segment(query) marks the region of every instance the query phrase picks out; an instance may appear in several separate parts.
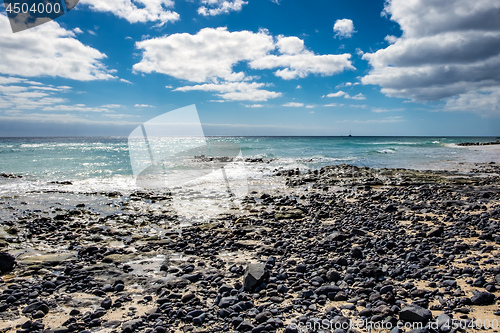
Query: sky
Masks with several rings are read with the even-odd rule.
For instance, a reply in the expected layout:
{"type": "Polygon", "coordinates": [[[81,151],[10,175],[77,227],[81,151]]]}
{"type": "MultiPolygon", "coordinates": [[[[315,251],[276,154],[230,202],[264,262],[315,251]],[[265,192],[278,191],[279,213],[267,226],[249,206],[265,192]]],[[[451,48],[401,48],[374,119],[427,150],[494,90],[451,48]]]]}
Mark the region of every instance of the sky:
{"type": "Polygon", "coordinates": [[[167,112],[195,104],[206,135],[340,135],[449,136],[500,136],[500,2],[496,0],[352,0],[348,1],[326,0],[80,0],[74,9],[53,21],[13,34],[4,6],[0,6],[0,136],[128,136],[138,125],[167,112]]]}

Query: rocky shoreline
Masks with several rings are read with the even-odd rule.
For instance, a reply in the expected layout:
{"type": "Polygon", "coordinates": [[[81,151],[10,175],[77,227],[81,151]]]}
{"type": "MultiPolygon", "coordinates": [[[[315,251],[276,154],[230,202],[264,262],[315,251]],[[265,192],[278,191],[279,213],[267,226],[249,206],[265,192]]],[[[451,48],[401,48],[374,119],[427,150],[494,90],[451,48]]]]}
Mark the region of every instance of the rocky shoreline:
{"type": "Polygon", "coordinates": [[[85,201],[68,208],[51,205],[38,209],[23,209],[15,197],[0,198],[1,209],[10,210],[13,218],[2,221],[0,237],[0,271],[0,332],[149,332],[297,332],[301,331],[350,332],[384,331],[389,332],[476,332],[500,320],[499,298],[500,294],[500,167],[495,164],[479,165],[469,173],[360,168],[347,165],[327,167],[303,174],[297,170],[279,171],[275,176],[287,186],[287,194],[270,191],[250,193],[232,212],[206,222],[184,227],[171,227],[177,216],[169,207],[171,194],[141,191],[126,195],[116,192],[86,194],[92,201],[109,200],[115,208],[114,213],[104,214],[85,201]],[[410,329],[416,323],[429,328],[410,329]]]}
{"type": "Polygon", "coordinates": [[[474,142],[458,143],[458,146],[481,146],[496,145],[500,145],[500,140],[496,140],[498,141],[486,142],[474,142]]]}

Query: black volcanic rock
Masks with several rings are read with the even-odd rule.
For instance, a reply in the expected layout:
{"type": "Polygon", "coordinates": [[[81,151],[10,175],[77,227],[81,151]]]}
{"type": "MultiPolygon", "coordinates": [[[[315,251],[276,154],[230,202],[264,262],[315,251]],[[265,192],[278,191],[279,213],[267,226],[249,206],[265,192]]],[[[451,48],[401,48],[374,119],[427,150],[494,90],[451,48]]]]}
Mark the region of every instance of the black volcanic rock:
{"type": "Polygon", "coordinates": [[[0,252],[0,273],[3,274],[12,271],[16,262],[15,257],[10,254],[6,252],[0,252]]]}
{"type": "Polygon", "coordinates": [[[269,274],[264,264],[258,263],[248,264],[245,270],[243,280],[243,285],[245,290],[250,291],[254,290],[254,289],[268,278],[269,274]]]}

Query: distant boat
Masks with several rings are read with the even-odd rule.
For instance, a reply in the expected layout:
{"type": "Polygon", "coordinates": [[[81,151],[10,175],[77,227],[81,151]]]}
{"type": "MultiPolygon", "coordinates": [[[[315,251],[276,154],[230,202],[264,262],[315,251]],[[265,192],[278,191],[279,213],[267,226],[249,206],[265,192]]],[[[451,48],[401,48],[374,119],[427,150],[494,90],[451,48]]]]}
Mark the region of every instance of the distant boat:
{"type": "Polygon", "coordinates": [[[348,136],[348,137],[352,137],[351,133],[351,129],[350,132],[348,136]]]}

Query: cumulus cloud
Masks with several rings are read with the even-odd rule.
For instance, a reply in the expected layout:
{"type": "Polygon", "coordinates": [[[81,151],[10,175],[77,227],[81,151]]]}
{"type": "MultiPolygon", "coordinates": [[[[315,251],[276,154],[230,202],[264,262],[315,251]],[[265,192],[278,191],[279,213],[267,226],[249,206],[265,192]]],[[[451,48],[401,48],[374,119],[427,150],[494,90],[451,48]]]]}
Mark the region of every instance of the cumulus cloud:
{"type": "Polygon", "coordinates": [[[367,98],[361,93],[356,94],[358,95],[352,96],[345,92],[341,90],[339,91],[335,93],[329,93],[329,94],[325,96],[331,98],[339,97],[343,97],[347,99],[361,100],[365,100],[367,98]]]}
{"type": "Polygon", "coordinates": [[[341,91],[339,91],[335,93],[331,93],[325,96],[330,98],[339,97],[343,97],[348,94],[347,93],[343,91],[339,90],[341,91]]]}
{"type": "Polygon", "coordinates": [[[285,107],[304,107],[304,103],[293,102],[289,102],[282,105],[285,107]]]}
{"type": "Polygon", "coordinates": [[[245,79],[245,74],[241,72],[233,72],[233,67],[240,62],[248,62],[252,69],[264,69],[285,68],[279,70],[274,74],[285,79],[305,77],[311,74],[332,75],[348,69],[354,69],[350,61],[351,54],[331,55],[317,55],[304,49],[302,40],[296,37],[279,37],[277,42],[264,30],[255,33],[248,31],[229,32],[226,28],[204,28],[195,35],[184,33],[141,41],[136,43],[137,48],[143,51],[143,59],[139,63],[134,65],[134,70],[147,73],[157,72],[193,82],[204,82],[210,79],[218,78],[230,81],[239,81],[245,79]],[[280,54],[269,54],[277,48],[280,54]]]}
{"type": "Polygon", "coordinates": [[[329,76],[340,73],[348,69],[355,69],[350,62],[351,54],[329,55],[316,55],[309,51],[304,51],[298,54],[269,55],[251,62],[250,63],[251,68],[258,69],[264,69],[283,68],[276,71],[275,75],[283,79],[288,80],[307,77],[311,74],[329,76]]]}
{"type": "MultiPolygon", "coordinates": [[[[192,90],[208,89],[222,93],[224,99],[243,100],[245,92],[249,92],[248,100],[265,100],[279,96],[281,94],[260,89],[261,85],[256,89],[246,89],[254,86],[244,83],[256,79],[244,72],[237,72],[233,70],[236,65],[246,63],[253,70],[276,69],[275,75],[284,79],[302,78],[312,74],[321,75],[332,75],[348,69],[354,69],[350,60],[351,54],[331,55],[317,55],[305,49],[304,42],[297,37],[271,36],[268,31],[262,30],[256,33],[248,31],[241,31],[231,32],[224,28],[204,28],[194,35],[184,33],[144,40],[136,43],[136,47],[142,51],[142,60],[133,66],[135,72],[151,73],[155,72],[165,74],[180,79],[205,85],[193,86],[192,90]],[[244,88],[230,93],[219,90],[238,86],[230,83],[240,83],[240,87],[244,88]]],[[[185,86],[177,91],[187,91],[185,86]]]]}
{"type": "Polygon", "coordinates": [[[239,0],[234,0],[230,1],[226,0],[201,0],[202,5],[198,9],[198,14],[205,16],[214,16],[222,14],[226,14],[232,11],[237,11],[235,12],[241,11],[242,7],[248,3],[247,1],[239,0]]]}
{"type": "Polygon", "coordinates": [[[388,96],[405,98],[417,101],[444,101],[445,110],[457,111],[459,110],[477,112],[488,115],[494,113],[498,114],[498,97],[497,92],[500,85],[500,13],[500,2],[492,0],[481,0],[473,1],[461,0],[439,1],[427,0],[417,1],[391,0],[386,3],[384,13],[401,26],[403,34],[400,38],[385,37],[391,44],[387,48],[363,55],[363,59],[368,60],[373,68],[368,75],[362,78],[363,84],[374,84],[382,87],[382,92],[388,96]]]}
{"type": "Polygon", "coordinates": [[[393,43],[397,42],[398,38],[395,36],[391,35],[387,35],[384,39],[390,44],[395,44],[393,43]]]}
{"type": "Polygon", "coordinates": [[[483,116],[494,116],[500,114],[500,87],[493,87],[480,90],[470,91],[451,98],[446,101],[445,109],[449,111],[459,111],[468,110],[475,113],[478,113],[483,116]]]}
{"type": "Polygon", "coordinates": [[[348,19],[340,19],[336,21],[334,25],[333,30],[335,32],[335,36],[339,38],[351,38],[353,33],[355,33],[354,25],[352,20],[348,19]]]}
{"type": "Polygon", "coordinates": [[[301,53],[304,49],[304,41],[299,38],[294,36],[290,37],[279,36],[278,39],[277,46],[280,52],[284,54],[297,54],[301,53]]]}
{"type": "Polygon", "coordinates": [[[89,6],[91,10],[99,12],[107,12],[127,20],[128,22],[133,23],[157,22],[161,24],[178,21],[180,18],[179,14],[169,9],[174,6],[174,0],[108,0],[104,1],[100,0],[80,0],[80,4],[84,4],[89,6]]]}
{"type": "Polygon", "coordinates": [[[57,23],[53,21],[20,33],[13,34],[6,16],[0,14],[0,52],[2,59],[0,63],[0,74],[14,75],[28,77],[46,76],[59,77],[82,81],[103,80],[115,78],[102,62],[106,55],[80,42],[73,31],[64,29],[57,23]]]}
{"type": "Polygon", "coordinates": [[[210,79],[220,78],[229,81],[243,80],[245,73],[233,73],[233,66],[242,61],[249,61],[264,56],[274,48],[273,38],[266,32],[262,31],[255,33],[248,31],[230,32],[225,28],[204,28],[195,35],[184,33],[141,41],[136,43],[136,47],[143,51],[143,59],[132,67],[137,71],[147,73],[157,72],[192,82],[204,82],[210,79]]]}
{"type": "Polygon", "coordinates": [[[266,85],[262,83],[251,82],[224,82],[222,83],[212,83],[190,86],[185,86],[177,88],[173,91],[200,91],[215,92],[220,97],[226,100],[235,101],[242,101],[246,100],[251,101],[265,101],[282,96],[282,93],[261,89],[266,85]]]}

